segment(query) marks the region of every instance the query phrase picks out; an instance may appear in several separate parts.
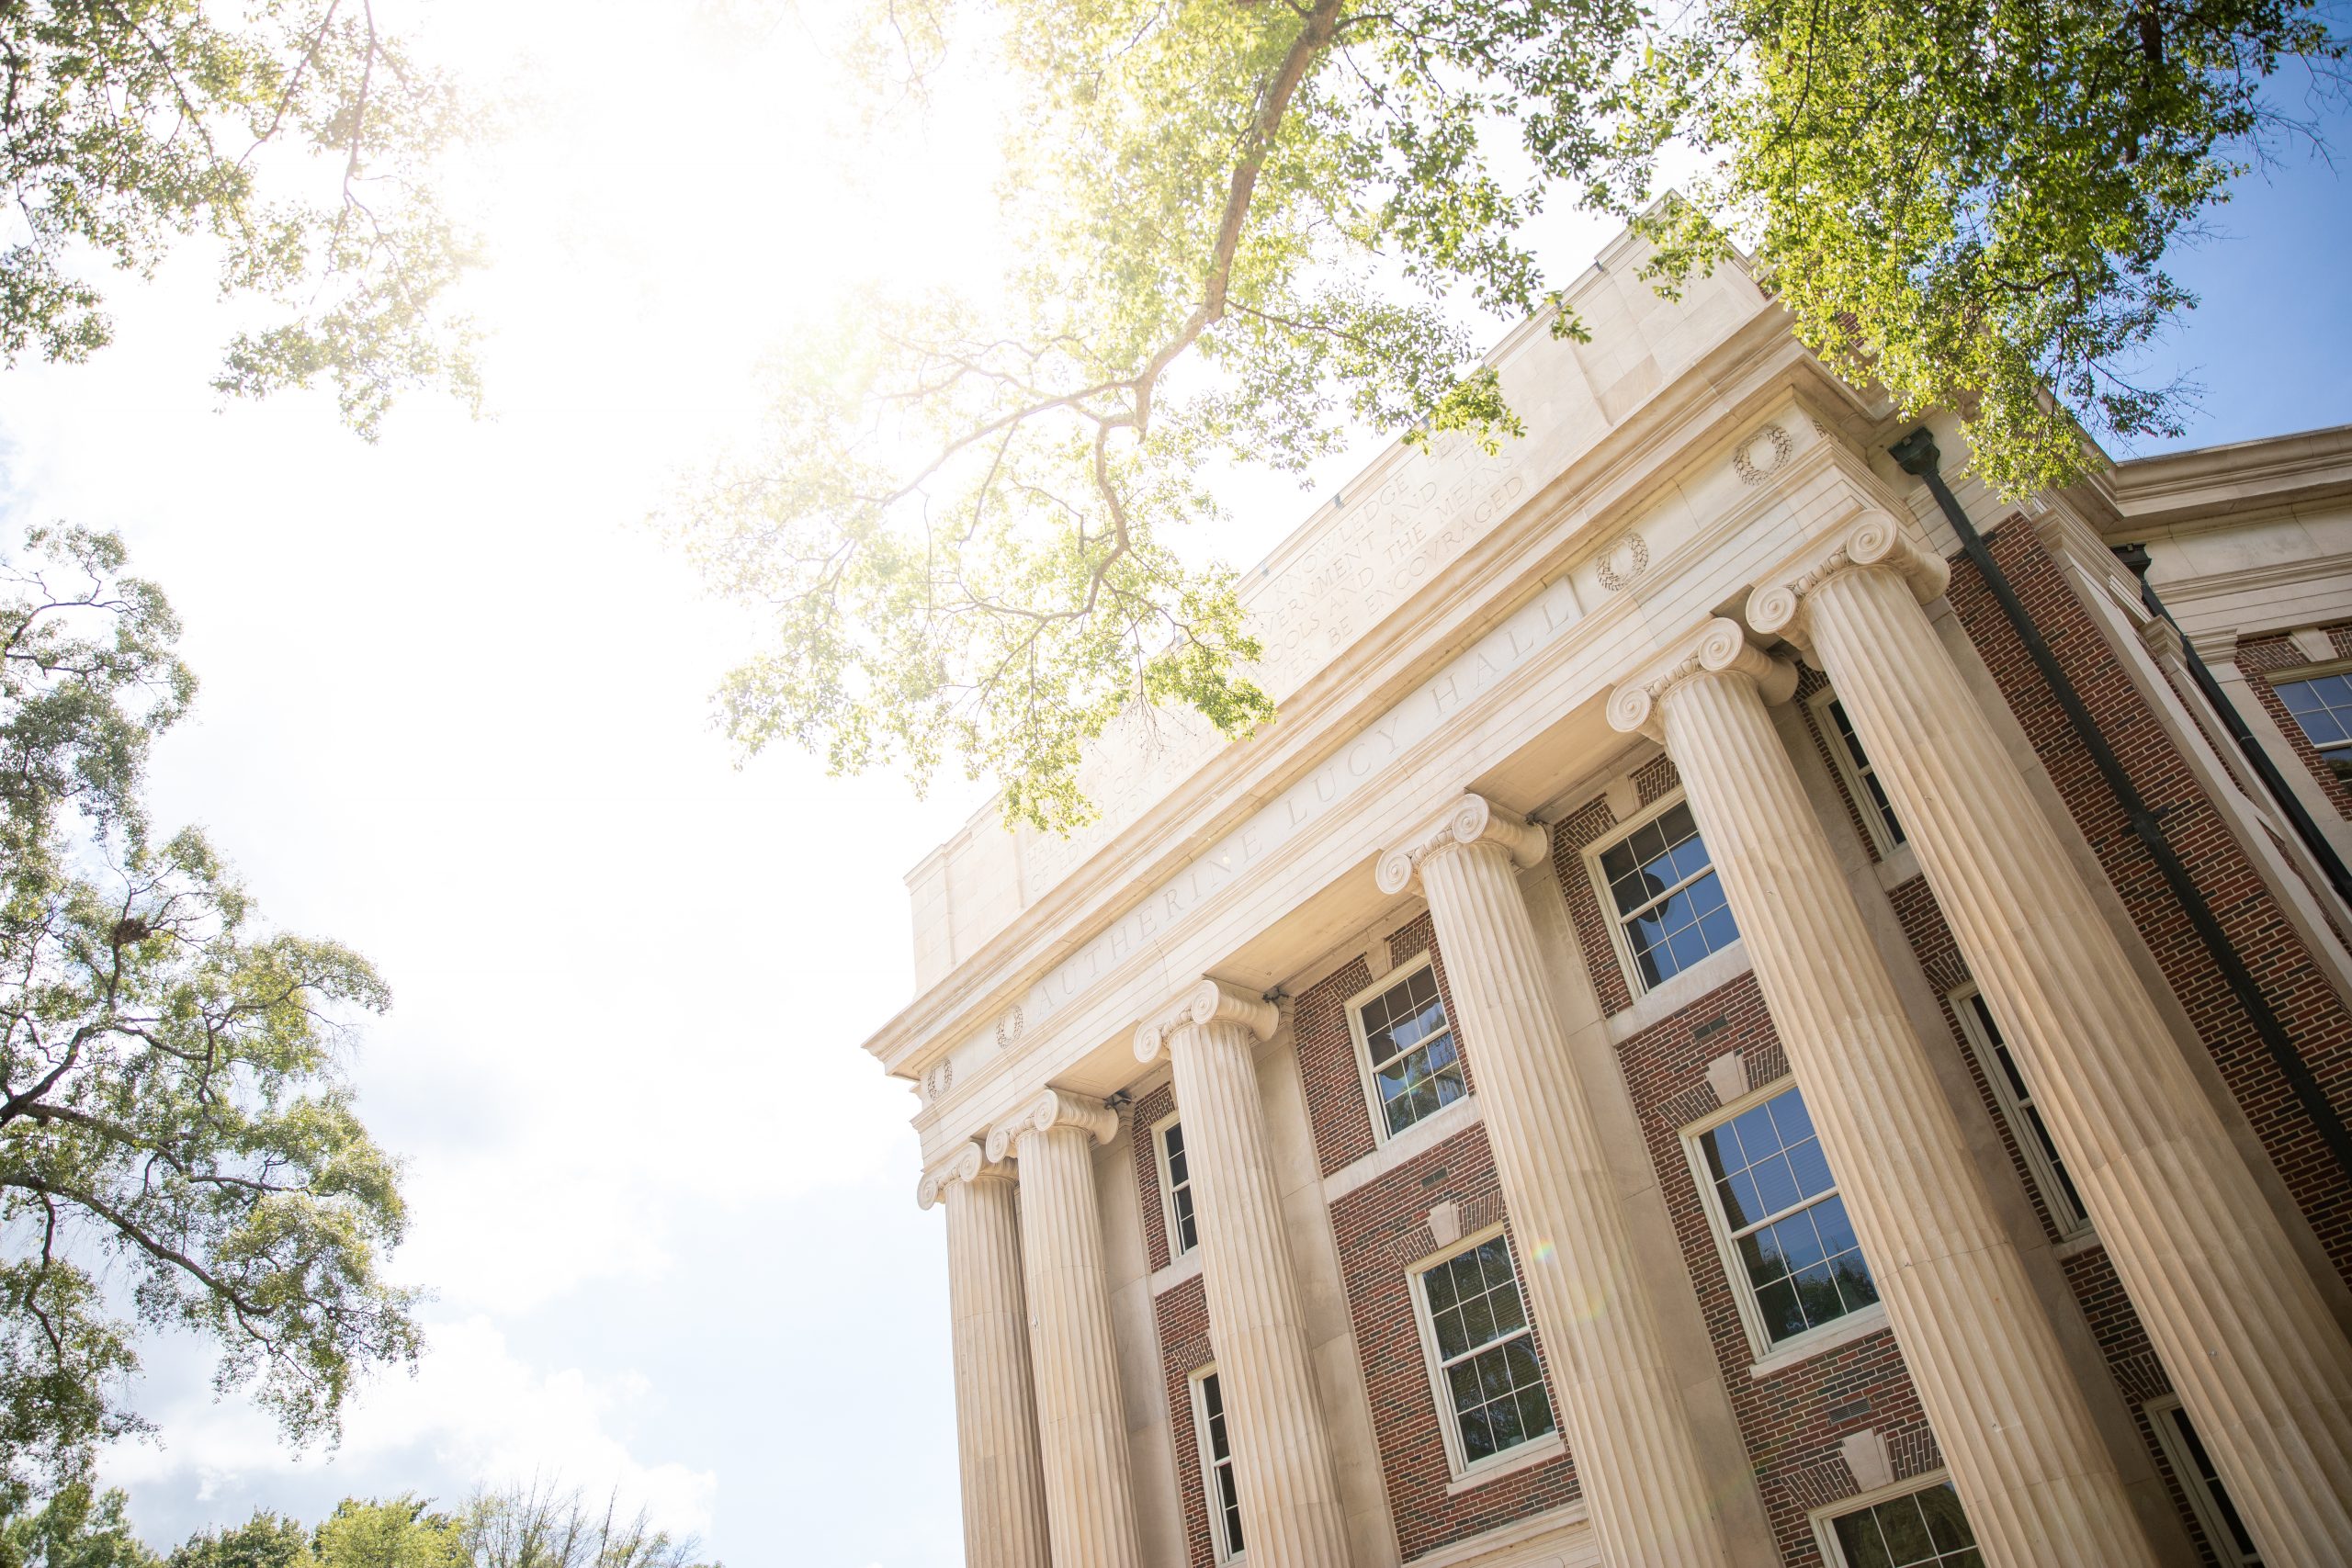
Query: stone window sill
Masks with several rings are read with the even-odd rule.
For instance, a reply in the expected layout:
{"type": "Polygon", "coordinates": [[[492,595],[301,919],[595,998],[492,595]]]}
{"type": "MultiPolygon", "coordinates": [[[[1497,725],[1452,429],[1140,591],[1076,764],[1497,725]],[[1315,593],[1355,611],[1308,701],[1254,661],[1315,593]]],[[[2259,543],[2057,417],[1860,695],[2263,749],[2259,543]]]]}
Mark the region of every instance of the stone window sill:
{"type": "Polygon", "coordinates": [[[1476,1095],[1467,1095],[1382,1143],[1379,1146],[1330,1174],[1323,1179],[1323,1196],[1328,1205],[1437,1146],[1442,1142],[1484,1120],[1476,1095]]]}
{"type": "Polygon", "coordinates": [[[1563,1456],[1566,1452],[1564,1439],[1555,1432],[1524,1444],[1457,1477],[1447,1488],[1447,1496],[1458,1495],[1498,1479],[1563,1456]]]}
{"type": "Polygon", "coordinates": [[[1786,1341],[1752,1363],[1750,1379],[1759,1380],[1774,1376],[1816,1356],[1865,1338],[1889,1325],[1883,1303],[1863,1308],[1834,1322],[1786,1341]]]}
{"type": "Polygon", "coordinates": [[[1149,1292],[1154,1298],[1200,1274],[1202,1265],[1202,1251],[1198,1246],[1163,1268],[1152,1272],[1149,1278],[1149,1292]]]}
{"type": "Polygon", "coordinates": [[[1739,977],[1753,967],[1745,942],[1738,942],[1708,955],[1636,998],[1627,1008],[1607,1018],[1607,1034],[1612,1044],[1619,1043],[1739,977]]]}

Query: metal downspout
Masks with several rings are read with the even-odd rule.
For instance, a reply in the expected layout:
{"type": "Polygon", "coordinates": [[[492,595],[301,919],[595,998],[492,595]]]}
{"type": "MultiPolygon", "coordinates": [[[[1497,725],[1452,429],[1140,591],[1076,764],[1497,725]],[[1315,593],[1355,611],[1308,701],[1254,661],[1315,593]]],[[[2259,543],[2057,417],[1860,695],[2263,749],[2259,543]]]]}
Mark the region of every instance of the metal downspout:
{"type": "Polygon", "coordinates": [[[2160,817],[2149,807],[2105,739],[2016,592],[1939,473],[1939,456],[1930,431],[1924,426],[1891,446],[1888,452],[1904,470],[1925,482],[2039,671],[2057,699],[2071,728],[2123,809],[2132,831],[2143,843],[2277,1066],[2346,1178],[2352,1180],[2352,1137],[2165,832],[2160,817]]]}

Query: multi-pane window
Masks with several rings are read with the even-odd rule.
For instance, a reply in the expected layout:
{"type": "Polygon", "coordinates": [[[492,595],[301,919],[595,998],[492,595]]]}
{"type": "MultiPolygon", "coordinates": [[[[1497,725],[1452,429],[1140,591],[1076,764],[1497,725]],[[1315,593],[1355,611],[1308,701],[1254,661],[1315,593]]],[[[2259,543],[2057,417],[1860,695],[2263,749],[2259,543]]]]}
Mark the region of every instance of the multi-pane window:
{"type": "Polygon", "coordinates": [[[2259,1568],[2263,1561],[2190,1420],[2176,1399],[2162,1404],[2151,1404],[2145,1408],[2163,1448],[2218,1559],[2232,1568],[2259,1568]]]}
{"type": "Polygon", "coordinates": [[[1860,805],[1883,851],[1905,843],[1905,835],[1885,792],[1840,700],[1831,696],[1818,710],[1831,736],[1838,761],[1849,788],[1860,795],[1860,805]]]}
{"type": "Polygon", "coordinates": [[[2273,689],[2328,765],[2339,777],[2352,778],[2352,671],[2309,678],[2278,682],[2273,689]]]}
{"type": "Polygon", "coordinates": [[[1687,802],[1677,804],[1600,852],[1600,863],[1628,954],[1646,989],[1737,940],[1737,929],[1687,802]]]}
{"type": "Polygon", "coordinates": [[[1196,1424],[1200,1434],[1204,1488],[1218,1562],[1225,1562],[1243,1552],[1244,1543],[1232,1456],[1217,1374],[1211,1371],[1194,1378],[1196,1424]]]}
{"type": "Polygon", "coordinates": [[[1766,1345],[1777,1344],[1878,1302],[1879,1295],[1799,1090],[1792,1087],[1697,1134],[1695,1140],[1710,1187],[1711,1206],[1766,1345]]]}
{"type": "Polygon", "coordinates": [[[1181,1122],[1171,1121],[1163,1124],[1159,1134],[1163,1187],[1166,1193],[1170,1254],[1172,1258],[1190,1252],[1198,1245],[1198,1229],[1181,1122]]]}
{"type": "Polygon", "coordinates": [[[1374,1099],[1387,1133],[1394,1135],[1466,1095],[1463,1068],[1431,965],[1424,962],[1398,982],[1360,1004],[1355,1012],[1374,1099]]]}
{"type": "Polygon", "coordinates": [[[1466,1468],[1555,1430],[1555,1423],[1507,1240],[1498,1233],[1422,1271],[1420,1279],[1443,1396],[1459,1440],[1461,1461],[1466,1468]]]}
{"type": "Polygon", "coordinates": [[[1954,998],[1954,1005],[1986,1071],[2060,1233],[2070,1237],[2088,1227],[2087,1213],[2030,1092],[1981,993],[1970,992],[1954,998]]]}
{"type": "Polygon", "coordinates": [[[1953,1485],[1947,1481],[1833,1517],[1828,1526],[1844,1568],[1910,1568],[1915,1565],[1934,1565],[1938,1568],[1981,1568],[1982,1559],[1953,1485]]]}

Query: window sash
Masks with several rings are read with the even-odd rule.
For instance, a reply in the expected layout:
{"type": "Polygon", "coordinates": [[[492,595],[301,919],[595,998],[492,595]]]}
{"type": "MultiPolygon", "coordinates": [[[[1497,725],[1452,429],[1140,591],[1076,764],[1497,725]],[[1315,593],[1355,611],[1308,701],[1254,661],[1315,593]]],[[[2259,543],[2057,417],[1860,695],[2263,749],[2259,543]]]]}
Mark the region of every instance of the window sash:
{"type": "Polygon", "coordinates": [[[1984,1559],[1951,1481],[1945,1476],[1923,1485],[1908,1481],[1884,1495],[1871,1495],[1869,1501],[1848,1501],[1820,1518],[1817,1531],[1829,1550],[1829,1561],[1842,1568],[1860,1568],[1848,1548],[1848,1535],[1860,1536],[1865,1526],[1878,1543],[1864,1562],[1895,1562],[1898,1568],[1981,1568],[1984,1559]],[[1934,1508],[1922,1500],[1938,1494],[1951,1494],[1937,1497],[1934,1508]]]}
{"type": "Polygon", "coordinates": [[[1532,1325],[1516,1258],[1503,1232],[1497,1229],[1469,1241],[1416,1270],[1416,1293],[1430,1357],[1438,1409],[1445,1423],[1448,1450],[1460,1472],[1474,1470],[1558,1432],[1558,1416],[1534,1345],[1532,1325]],[[1485,1313],[1490,1335],[1448,1355],[1437,1325],[1439,1318],[1472,1298],[1449,1283],[1453,1301],[1440,1308],[1431,1281],[1470,1256],[1481,1258],[1482,1276],[1476,1300],[1489,1304],[1508,1290],[1516,1325],[1499,1333],[1491,1332],[1495,1319],[1490,1307],[1485,1313]],[[1472,1455],[1471,1422],[1493,1423],[1496,1410],[1506,1408],[1517,1433],[1507,1442],[1495,1444],[1491,1424],[1486,1427],[1487,1452],[1472,1455]],[[1483,1278],[1484,1248],[1498,1247],[1509,1275],[1498,1283],[1487,1284],[1483,1278]],[[1505,1382],[1499,1389],[1489,1388],[1480,1362],[1495,1360],[1505,1382]],[[1471,1379],[1469,1403],[1457,1389],[1458,1373],[1471,1379]]]}
{"type": "Polygon", "coordinates": [[[1348,1012],[1354,1052],[1376,1136],[1384,1143],[1470,1096],[1467,1076],[1451,1017],[1436,982],[1433,960],[1426,953],[1349,1000],[1348,1012]],[[1422,1008],[1434,1007],[1436,1021],[1428,1032],[1401,1046],[1396,1046],[1396,1026],[1414,1015],[1385,1005],[1425,978],[1429,995],[1422,1008]],[[1404,1087],[1393,1095],[1384,1093],[1384,1082],[1396,1074],[1404,1087]],[[1386,1054],[1378,1054],[1374,1035],[1384,1031],[1386,1054]]]}
{"type": "Polygon", "coordinates": [[[1835,741],[1835,752],[1849,787],[1879,837],[1883,852],[1907,842],[1906,834],[1841,702],[1832,692],[1820,703],[1817,712],[1835,741]]]}
{"type": "Polygon", "coordinates": [[[2263,1561],[2185,1411],[2177,1396],[2143,1406],[2162,1447],[2215,1554],[2228,1568],[2262,1568],[2263,1561]]]}
{"type": "Polygon", "coordinates": [[[1634,995],[1645,995],[1738,942],[1739,933],[1712,854],[1692,815],[1689,833],[1668,841],[1662,822],[1678,812],[1689,814],[1688,797],[1679,795],[1665,799],[1585,852],[1589,876],[1611,923],[1611,938],[1634,995]],[[1692,844],[1706,859],[1630,909],[1622,907],[1617,883],[1627,874],[1639,874],[1645,865],[1673,856],[1692,844]],[[1622,852],[1633,858],[1642,855],[1634,841],[1654,830],[1661,845],[1645,859],[1635,858],[1623,871],[1612,873],[1611,858],[1622,852]],[[1678,917],[1682,922],[1669,929],[1667,915],[1679,899],[1685,901],[1678,917]],[[1702,911],[1698,906],[1711,879],[1714,884],[1711,900],[1702,911]]]}
{"type": "Polygon", "coordinates": [[[2021,1072],[1981,991],[1972,987],[1955,993],[1951,999],[1991,1086],[2061,1236],[2070,1238],[2090,1229],[2090,1218],[2021,1072]]]}
{"type": "Polygon", "coordinates": [[[1198,1221],[1193,1199],[1188,1155],[1182,1144],[1181,1120],[1171,1120],[1159,1127],[1157,1137],[1162,1182],[1165,1190],[1170,1260],[1192,1252],[1198,1245],[1198,1221]]]}
{"type": "Polygon", "coordinates": [[[1844,1213],[1842,1190],[1814,1131],[1792,1140],[1780,1117],[1768,1116],[1777,1143],[1773,1151],[1759,1159],[1748,1157],[1744,1141],[1737,1145],[1740,1163],[1733,1164],[1720,1137],[1744,1118],[1792,1096],[1809,1128],[1812,1117],[1793,1079],[1783,1077],[1683,1132],[1685,1147],[1725,1273],[1758,1356],[1770,1355],[1881,1305],[1883,1298],[1870,1260],[1847,1215],[1843,1245],[1815,1224],[1810,1238],[1820,1253],[1799,1263],[1786,1246],[1775,1250],[1770,1259],[1781,1271],[1759,1281],[1741,1243],[1835,1202],[1844,1213]],[[1734,1225],[1721,1185],[1769,1168],[1774,1159],[1789,1163],[1786,1179],[1797,1180],[1801,1196],[1754,1219],[1734,1225]],[[1767,1303],[1767,1292],[1788,1293],[1800,1319],[1812,1320],[1819,1299],[1807,1290],[1825,1281],[1833,1290],[1838,1311],[1781,1331],[1774,1314],[1789,1303],[1767,1303]],[[1795,1161],[1790,1151],[1810,1142],[1817,1157],[1822,1186],[1804,1192],[1804,1162],[1795,1161]],[[1849,1301],[1849,1283],[1868,1290],[1869,1299],[1849,1301]],[[1804,1279],[1831,1264],[1825,1280],[1804,1279]]]}
{"type": "Polygon", "coordinates": [[[1204,1496],[1217,1561],[1224,1563],[1240,1556],[1245,1549],[1234,1469],[1220,1383],[1214,1369],[1196,1373],[1193,1380],[1198,1445],[1201,1458],[1204,1496]]]}

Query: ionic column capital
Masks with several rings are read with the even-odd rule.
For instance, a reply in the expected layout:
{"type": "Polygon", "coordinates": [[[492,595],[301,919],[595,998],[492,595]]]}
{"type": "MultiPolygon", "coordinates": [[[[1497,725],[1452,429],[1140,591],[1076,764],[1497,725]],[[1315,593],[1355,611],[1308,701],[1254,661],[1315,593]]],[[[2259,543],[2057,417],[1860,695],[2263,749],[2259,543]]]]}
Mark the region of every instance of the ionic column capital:
{"type": "Polygon", "coordinates": [[[1611,726],[1621,733],[1643,733],[1654,739],[1663,739],[1657,711],[1672,688],[1700,676],[1731,674],[1752,679],[1766,703],[1777,705],[1793,694],[1799,677],[1794,666],[1752,647],[1738,622],[1716,616],[1700,625],[1614,689],[1606,709],[1611,726]]]}
{"type": "Polygon", "coordinates": [[[1870,508],[1763,575],[1746,605],[1747,623],[1760,636],[1780,635],[1803,649],[1811,645],[1807,601],[1818,586],[1844,571],[1876,567],[1893,570],[1904,580],[1922,605],[1944,593],[1951,571],[1943,558],[1888,513],[1870,508]]]}
{"type": "Polygon", "coordinates": [[[918,1206],[926,1211],[944,1200],[948,1187],[958,1181],[976,1183],[990,1180],[1012,1180],[1015,1175],[1010,1166],[987,1157],[980,1139],[976,1137],[960,1145],[954,1153],[924,1171],[918,1184],[918,1206]]]}
{"type": "Polygon", "coordinates": [[[1117,1134],[1117,1112],[1105,1106],[1058,1089],[1047,1089],[1021,1111],[990,1127],[986,1142],[986,1156],[991,1164],[1018,1157],[1018,1143],[1028,1134],[1047,1132],[1058,1127],[1073,1127],[1091,1134],[1097,1142],[1107,1143],[1117,1134]]]}
{"type": "Polygon", "coordinates": [[[1162,1057],[1177,1032],[1189,1026],[1203,1025],[1222,1020],[1246,1027],[1260,1043],[1271,1039],[1279,1025],[1279,1010],[1273,1002],[1220,980],[1205,976],[1196,985],[1187,987],[1155,1017],[1139,1025],[1133,1043],[1137,1062],[1149,1065],[1162,1057]]]}
{"type": "Polygon", "coordinates": [[[1384,894],[1400,893],[1411,884],[1422,862],[1433,854],[1481,842],[1500,844],[1522,868],[1542,863],[1550,843],[1546,829],[1498,807],[1485,796],[1466,793],[1381,856],[1376,868],[1377,886],[1384,894]]]}

